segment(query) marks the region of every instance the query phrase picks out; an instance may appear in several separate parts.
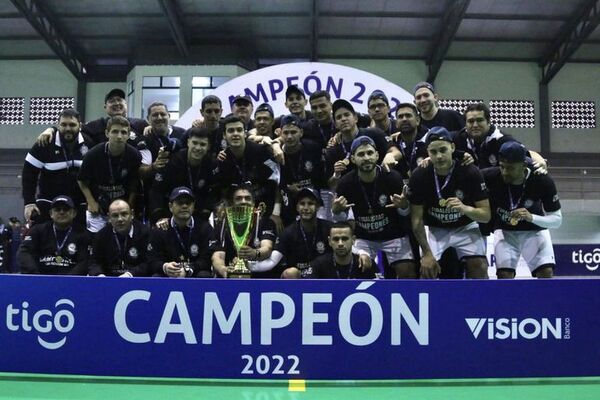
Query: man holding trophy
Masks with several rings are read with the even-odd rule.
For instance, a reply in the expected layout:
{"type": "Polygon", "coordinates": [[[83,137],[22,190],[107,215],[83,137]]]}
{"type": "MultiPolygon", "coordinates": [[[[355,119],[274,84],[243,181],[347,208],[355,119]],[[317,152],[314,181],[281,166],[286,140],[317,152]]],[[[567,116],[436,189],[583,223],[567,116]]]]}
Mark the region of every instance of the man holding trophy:
{"type": "Polygon", "coordinates": [[[276,237],[276,231],[274,221],[264,216],[264,207],[255,207],[250,185],[242,185],[234,188],[229,202],[220,221],[216,225],[210,247],[213,252],[211,261],[213,269],[217,276],[235,278],[278,278],[278,274],[269,270],[259,272],[253,270],[256,263],[269,258],[271,254],[276,237]]]}

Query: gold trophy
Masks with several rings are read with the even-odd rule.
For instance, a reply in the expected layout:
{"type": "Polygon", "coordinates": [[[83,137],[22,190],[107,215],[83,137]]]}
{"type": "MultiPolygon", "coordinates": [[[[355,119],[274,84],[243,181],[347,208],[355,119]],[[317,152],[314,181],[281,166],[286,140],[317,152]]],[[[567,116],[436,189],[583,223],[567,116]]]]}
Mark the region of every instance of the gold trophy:
{"type": "MultiPolygon", "coordinates": [[[[254,221],[255,209],[251,206],[240,205],[228,207],[225,210],[227,222],[230,233],[236,252],[239,252],[239,249],[247,244],[254,221]]],[[[227,266],[228,278],[250,278],[251,272],[248,268],[248,260],[243,259],[238,256],[237,260],[233,265],[227,266]]]]}

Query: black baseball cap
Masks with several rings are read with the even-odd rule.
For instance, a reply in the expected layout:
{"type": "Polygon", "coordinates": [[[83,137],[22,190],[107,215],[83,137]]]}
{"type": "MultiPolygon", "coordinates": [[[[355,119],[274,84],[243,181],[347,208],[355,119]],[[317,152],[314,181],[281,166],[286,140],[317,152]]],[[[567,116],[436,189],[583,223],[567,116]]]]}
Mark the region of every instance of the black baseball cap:
{"type": "Polygon", "coordinates": [[[293,114],[282,116],[280,122],[280,127],[284,127],[286,125],[293,125],[297,127],[301,127],[301,121],[299,117],[293,114]]]}
{"type": "Polygon", "coordinates": [[[336,112],[336,111],[342,108],[344,108],[350,110],[353,114],[357,114],[356,113],[351,103],[346,100],[342,99],[337,99],[339,100],[334,101],[332,105],[332,112],[334,116],[336,112]]]}
{"type": "Polygon", "coordinates": [[[363,145],[368,144],[372,146],[376,149],[376,147],[375,143],[371,137],[367,136],[359,136],[353,140],[351,146],[351,153],[353,154],[357,148],[363,145]]]}
{"type": "Polygon", "coordinates": [[[304,98],[306,98],[304,91],[301,89],[296,85],[290,85],[286,90],[285,97],[286,95],[286,99],[292,94],[294,93],[299,94],[304,98]]]}
{"type": "Polygon", "coordinates": [[[383,100],[389,107],[389,101],[387,97],[383,91],[379,90],[375,90],[370,94],[368,98],[367,105],[373,100],[375,99],[379,99],[383,100]]]}
{"type": "Polygon", "coordinates": [[[51,208],[55,208],[58,205],[65,205],[72,209],[76,207],[75,206],[73,200],[68,196],[64,195],[61,195],[57,196],[53,199],[51,204],[51,208]]]}
{"type": "Polygon", "coordinates": [[[527,151],[525,147],[520,143],[516,141],[510,141],[503,144],[502,145],[499,150],[498,157],[501,160],[511,163],[521,162],[525,162],[527,157],[527,151]]]}
{"type": "Polygon", "coordinates": [[[428,82],[424,81],[422,82],[420,82],[415,85],[413,92],[414,93],[421,88],[425,88],[429,89],[432,93],[435,93],[434,85],[428,82]]]}
{"type": "Polygon", "coordinates": [[[105,99],[105,104],[110,98],[114,97],[118,97],[122,99],[125,99],[126,97],[125,93],[122,89],[116,88],[114,88],[106,94],[105,99]]]}
{"type": "Polygon", "coordinates": [[[184,197],[189,197],[193,199],[191,200],[195,200],[192,190],[187,187],[181,186],[182,187],[177,187],[171,191],[169,198],[169,201],[173,201],[179,198],[184,197]]]}
{"type": "Polygon", "coordinates": [[[429,144],[435,141],[445,141],[450,143],[454,142],[453,138],[450,132],[446,128],[439,126],[435,126],[430,129],[426,134],[426,145],[429,146],[429,144]]]}
{"type": "Polygon", "coordinates": [[[262,103],[257,107],[255,111],[255,115],[259,112],[263,112],[265,111],[270,113],[271,117],[275,116],[274,115],[274,112],[272,107],[267,103],[262,103]]]}
{"type": "Polygon", "coordinates": [[[311,187],[305,187],[298,192],[296,196],[296,202],[299,202],[301,198],[309,197],[313,198],[320,206],[323,206],[323,202],[318,191],[315,189],[311,187]]]}
{"type": "Polygon", "coordinates": [[[247,95],[238,95],[233,99],[232,104],[235,104],[239,102],[246,102],[244,103],[252,104],[252,102],[251,98],[247,95]]]}

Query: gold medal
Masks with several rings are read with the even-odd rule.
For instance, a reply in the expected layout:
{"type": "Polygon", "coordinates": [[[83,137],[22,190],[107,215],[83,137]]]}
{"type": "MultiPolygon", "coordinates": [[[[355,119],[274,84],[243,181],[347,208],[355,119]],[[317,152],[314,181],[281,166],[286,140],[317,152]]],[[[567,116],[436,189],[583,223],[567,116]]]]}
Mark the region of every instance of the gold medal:
{"type": "Polygon", "coordinates": [[[350,159],[348,158],[346,158],[341,161],[347,166],[350,164],[350,159]]]}
{"type": "Polygon", "coordinates": [[[447,204],[447,200],[442,198],[440,198],[438,203],[440,207],[444,207],[445,208],[447,204]]]}
{"type": "Polygon", "coordinates": [[[515,217],[511,217],[509,221],[509,224],[513,226],[515,226],[519,223],[519,219],[515,217]]]}
{"type": "Polygon", "coordinates": [[[60,264],[61,264],[63,260],[62,256],[58,255],[55,257],[55,261],[60,264]]]}

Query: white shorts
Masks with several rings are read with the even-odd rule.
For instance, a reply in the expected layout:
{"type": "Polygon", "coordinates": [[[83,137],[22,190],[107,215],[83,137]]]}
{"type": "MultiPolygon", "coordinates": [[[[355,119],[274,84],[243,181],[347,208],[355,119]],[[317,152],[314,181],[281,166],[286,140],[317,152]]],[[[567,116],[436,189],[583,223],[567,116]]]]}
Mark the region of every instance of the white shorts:
{"type": "Polygon", "coordinates": [[[385,253],[389,263],[391,264],[398,261],[412,261],[414,260],[408,235],[405,236],[400,238],[383,241],[373,241],[362,239],[356,239],[356,240],[352,248],[352,253],[357,253],[361,250],[367,252],[372,259],[375,259],[379,250],[385,253]]]}
{"type": "Polygon", "coordinates": [[[465,226],[456,228],[451,228],[429,227],[428,240],[434,259],[439,260],[445,250],[452,247],[456,250],[458,258],[462,259],[466,257],[486,257],[486,243],[476,222],[473,222],[465,226]]]}
{"type": "Polygon", "coordinates": [[[87,230],[93,233],[95,233],[102,229],[108,222],[108,217],[104,215],[100,214],[93,215],[90,211],[86,211],[86,222],[87,230]]]}
{"type": "Polygon", "coordinates": [[[555,258],[553,248],[549,231],[546,229],[538,231],[514,231],[498,229],[494,231],[494,252],[496,259],[496,267],[499,269],[516,269],[520,256],[522,256],[530,271],[534,271],[539,267],[546,264],[555,264],[555,258]]]}

